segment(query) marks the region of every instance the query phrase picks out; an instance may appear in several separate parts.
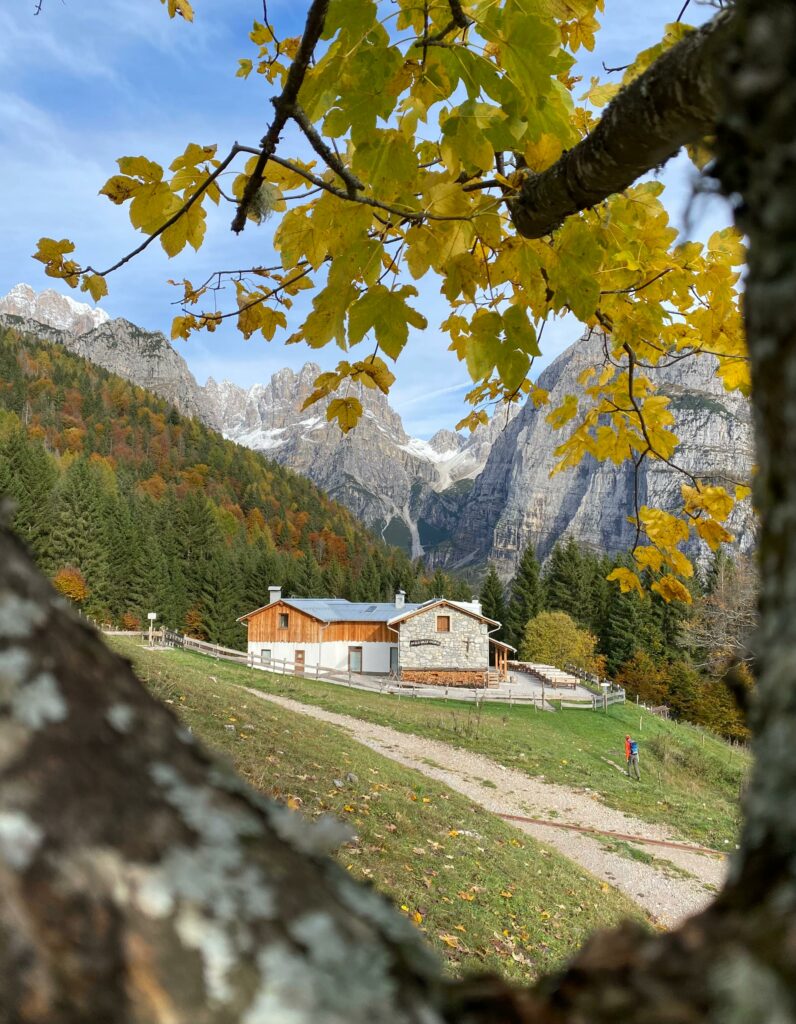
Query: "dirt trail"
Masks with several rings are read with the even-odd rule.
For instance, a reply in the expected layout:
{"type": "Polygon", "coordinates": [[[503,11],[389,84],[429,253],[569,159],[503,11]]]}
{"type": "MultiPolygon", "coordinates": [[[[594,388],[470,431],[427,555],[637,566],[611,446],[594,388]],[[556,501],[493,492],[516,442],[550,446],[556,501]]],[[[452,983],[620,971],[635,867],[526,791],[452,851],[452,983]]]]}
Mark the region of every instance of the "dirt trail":
{"type": "Polygon", "coordinates": [[[647,823],[605,805],[594,795],[537,779],[503,766],[483,756],[443,743],[245,687],[247,693],[292,711],[344,728],[357,741],[382,755],[449,786],[489,812],[514,818],[531,818],[535,821],[512,820],[512,826],[555,848],[594,875],[622,891],[662,925],[671,928],[709,903],[724,880],[727,864],[725,856],[684,848],[681,839],[661,826],[647,823]],[[579,826],[606,834],[615,833],[627,838],[674,842],[674,847],[643,845],[636,846],[656,858],[648,864],[611,851],[604,841],[587,832],[560,827],[564,825],[579,826]]]}

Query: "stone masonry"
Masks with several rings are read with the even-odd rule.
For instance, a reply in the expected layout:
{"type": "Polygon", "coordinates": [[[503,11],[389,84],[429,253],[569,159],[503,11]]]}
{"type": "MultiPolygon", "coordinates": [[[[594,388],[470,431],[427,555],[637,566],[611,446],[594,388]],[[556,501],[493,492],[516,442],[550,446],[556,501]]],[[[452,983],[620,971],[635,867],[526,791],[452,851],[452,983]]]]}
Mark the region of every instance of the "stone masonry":
{"type": "Polygon", "coordinates": [[[402,679],[449,685],[478,685],[482,685],[489,666],[489,624],[450,605],[437,605],[412,615],[400,622],[399,645],[399,661],[402,679]],[[437,617],[442,615],[450,617],[450,632],[438,631],[437,617]]]}

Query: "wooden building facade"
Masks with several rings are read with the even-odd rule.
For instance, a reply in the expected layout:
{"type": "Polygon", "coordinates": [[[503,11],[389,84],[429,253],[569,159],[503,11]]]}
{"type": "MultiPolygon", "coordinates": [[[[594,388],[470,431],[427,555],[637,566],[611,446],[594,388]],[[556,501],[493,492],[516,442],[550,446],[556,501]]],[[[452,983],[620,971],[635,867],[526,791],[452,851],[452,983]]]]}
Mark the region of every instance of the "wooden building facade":
{"type": "Polygon", "coordinates": [[[297,673],[316,668],[355,673],[380,674],[409,681],[472,686],[488,685],[490,634],[501,625],[483,616],[478,602],[466,603],[438,599],[420,604],[407,604],[401,591],[393,603],[358,603],[337,599],[283,599],[279,587],[269,588],[270,602],[238,619],[248,626],[248,652],[256,664],[263,666],[283,661],[294,664],[297,673]]]}

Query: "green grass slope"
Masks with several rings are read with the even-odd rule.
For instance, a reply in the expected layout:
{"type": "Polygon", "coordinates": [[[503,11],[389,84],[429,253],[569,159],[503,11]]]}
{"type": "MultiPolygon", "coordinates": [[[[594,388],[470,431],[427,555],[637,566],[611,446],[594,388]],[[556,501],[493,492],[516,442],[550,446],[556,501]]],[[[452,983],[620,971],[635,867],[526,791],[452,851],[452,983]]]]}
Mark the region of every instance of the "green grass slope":
{"type": "Polygon", "coordinates": [[[350,822],[358,839],[339,851],[338,858],[354,877],[371,882],[414,920],[454,973],[490,970],[527,982],[561,964],[597,928],[613,925],[628,915],[642,920],[641,912],[620,894],[454,792],[359,745],[340,730],[258,700],[238,687],[240,670],[181,652],[148,651],[127,640],[112,638],[112,646],[132,660],[139,675],[154,694],[168,703],[205,744],[226,756],[253,786],[310,816],[329,811],[350,822]]]}
{"type": "MultiPolygon", "coordinates": [[[[323,708],[472,750],[530,775],[597,794],[606,804],[648,821],[668,826],[684,838],[722,851],[734,846],[740,822],[739,795],[751,763],[747,752],[697,728],[660,719],[631,704],[611,706],[606,713],[586,711],[540,712],[526,706],[485,705],[479,710],[469,703],[374,694],[306,679],[280,676],[219,662],[212,671],[220,680],[263,689],[323,708]],[[641,784],[630,781],[618,767],[624,768],[624,736],[628,732],[640,741],[641,784]]],[[[186,667],[207,665],[203,656],[180,652],[174,656],[186,667]]]]}

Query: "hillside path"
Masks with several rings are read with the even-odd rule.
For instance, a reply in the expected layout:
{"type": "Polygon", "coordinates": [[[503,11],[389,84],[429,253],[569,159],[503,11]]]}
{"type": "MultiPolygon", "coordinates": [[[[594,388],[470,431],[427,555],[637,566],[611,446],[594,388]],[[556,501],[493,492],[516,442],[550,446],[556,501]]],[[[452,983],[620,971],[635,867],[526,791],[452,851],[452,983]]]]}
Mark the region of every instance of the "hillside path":
{"type": "Polygon", "coordinates": [[[728,860],[722,855],[675,847],[643,845],[636,847],[655,857],[652,863],[645,863],[613,852],[594,835],[560,827],[568,824],[650,841],[669,841],[685,845],[682,839],[660,825],[651,824],[604,805],[595,794],[547,782],[505,767],[484,756],[441,742],[329,711],[291,699],[244,687],[249,695],[342,728],[358,742],[388,758],[440,782],[470,799],[473,803],[498,816],[518,816],[546,820],[550,823],[511,820],[513,826],[554,848],[597,877],[618,889],[645,910],[658,924],[670,928],[708,904],[724,879],[728,860]]]}

